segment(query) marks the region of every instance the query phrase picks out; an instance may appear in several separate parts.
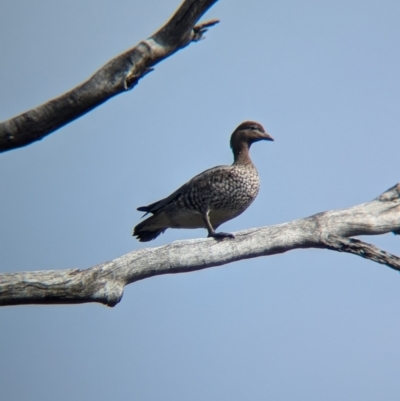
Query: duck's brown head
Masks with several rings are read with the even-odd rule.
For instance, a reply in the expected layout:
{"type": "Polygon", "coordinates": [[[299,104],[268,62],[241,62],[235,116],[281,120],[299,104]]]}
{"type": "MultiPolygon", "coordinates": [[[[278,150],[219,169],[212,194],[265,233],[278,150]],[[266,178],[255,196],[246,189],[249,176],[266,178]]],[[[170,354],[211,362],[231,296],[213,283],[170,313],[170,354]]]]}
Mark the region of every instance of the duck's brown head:
{"type": "Polygon", "coordinates": [[[234,162],[236,163],[247,164],[252,162],[249,156],[249,150],[252,143],[262,140],[267,140],[272,141],[274,140],[264,129],[262,125],[256,122],[252,121],[247,121],[240,124],[235,130],[232,134],[231,138],[230,143],[234,156],[234,162]]]}

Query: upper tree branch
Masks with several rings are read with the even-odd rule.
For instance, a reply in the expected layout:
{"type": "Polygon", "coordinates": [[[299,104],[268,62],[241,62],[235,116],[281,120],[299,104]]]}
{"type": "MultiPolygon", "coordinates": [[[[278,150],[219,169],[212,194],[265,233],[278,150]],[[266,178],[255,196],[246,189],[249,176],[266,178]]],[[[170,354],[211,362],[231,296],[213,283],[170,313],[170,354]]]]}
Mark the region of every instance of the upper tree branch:
{"type": "Polygon", "coordinates": [[[138,80],[151,71],[153,66],[194,41],[199,41],[208,27],[215,25],[218,21],[214,20],[194,26],[201,17],[217,0],[185,0],[169,22],[147,40],[141,41],[138,45],[108,62],[90,78],[82,84],[61,96],[33,109],[0,124],[0,152],[24,146],[41,139],[61,127],[86,113],[116,95],[132,88],[137,84],[138,80]]]}
{"type": "Polygon", "coordinates": [[[111,306],[116,305],[122,298],[124,286],[133,282],[157,275],[187,272],[218,266],[243,259],[276,254],[299,248],[324,248],[344,252],[349,252],[388,266],[400,271],[400,258],[383,251],[371,245],[349,237],[360,235],[377,235],[400,230],[400,184],[397,184],[372,201],[346,209],[323,212],[309,217],[278,225],[266,227],[249,229],[235,233],[235,239],[219,241],[212,239],[202,239],[178,241],[166,246],[135,251],[108,262],[83,270],[75,269],[60,271],[42,271],[5,274],[0,274],[0,305],[70,303],[98,302],[111,306]]]}

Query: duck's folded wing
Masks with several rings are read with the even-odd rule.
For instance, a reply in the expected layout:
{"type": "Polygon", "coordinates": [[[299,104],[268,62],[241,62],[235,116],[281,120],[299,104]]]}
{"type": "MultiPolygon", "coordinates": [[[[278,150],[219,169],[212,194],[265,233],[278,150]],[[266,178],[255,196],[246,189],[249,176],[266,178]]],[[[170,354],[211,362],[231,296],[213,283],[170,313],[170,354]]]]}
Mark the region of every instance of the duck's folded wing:
{"type": "Polygon", "coordinates": [[[192,179],[183,185],[174,192],[167,197],[151,204],[147,206],[142,206],[137,208],[138,211],[146,212],[142,217],[146,216],[149,212],[150,213],[154,214],[160,211],[166,206],[184,194],[194,186],[198,186],[202,187],[202,184],[209,182],[209,176],[219,175],[219,172],[223,173],[227,169],[231,168],[231,166],[226,166],[217,166],[206,170],[192,178],[192,179]]]}

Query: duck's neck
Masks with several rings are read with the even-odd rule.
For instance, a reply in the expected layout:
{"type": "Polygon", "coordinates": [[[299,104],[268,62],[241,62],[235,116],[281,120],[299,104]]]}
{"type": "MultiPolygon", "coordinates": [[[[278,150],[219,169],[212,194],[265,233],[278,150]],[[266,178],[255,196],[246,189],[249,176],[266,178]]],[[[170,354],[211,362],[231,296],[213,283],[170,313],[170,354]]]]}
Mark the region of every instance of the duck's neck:
{"type": "Polygon", "coordinates": [[[245,142],[243,142],[236,145],[233,150],[234,158],[234,164],[247,165],[252,164],[249,153],[249,145],[245,142]]]}

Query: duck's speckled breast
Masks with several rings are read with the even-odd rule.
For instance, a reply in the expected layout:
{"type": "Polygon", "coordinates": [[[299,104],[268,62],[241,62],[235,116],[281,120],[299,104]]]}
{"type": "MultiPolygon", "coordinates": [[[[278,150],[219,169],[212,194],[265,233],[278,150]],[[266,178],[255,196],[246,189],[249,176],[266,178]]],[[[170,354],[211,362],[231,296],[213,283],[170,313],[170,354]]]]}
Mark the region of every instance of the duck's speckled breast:
{"type": "Polygon", "coordinates": [[[258,173],[254,165],[234,165],[220,187],[219,185],[213,192],[214,196],[210,197],[209,207],[210,209],[210,219],[213,226],[217,226],[239,215],[249,207],[256,197],[259,191],[260,183],[258,173]]]}

